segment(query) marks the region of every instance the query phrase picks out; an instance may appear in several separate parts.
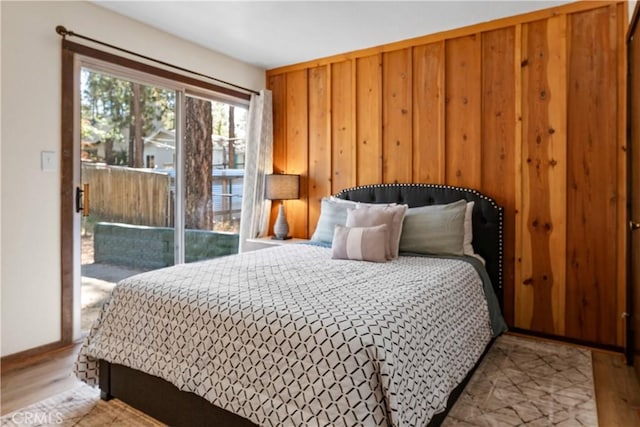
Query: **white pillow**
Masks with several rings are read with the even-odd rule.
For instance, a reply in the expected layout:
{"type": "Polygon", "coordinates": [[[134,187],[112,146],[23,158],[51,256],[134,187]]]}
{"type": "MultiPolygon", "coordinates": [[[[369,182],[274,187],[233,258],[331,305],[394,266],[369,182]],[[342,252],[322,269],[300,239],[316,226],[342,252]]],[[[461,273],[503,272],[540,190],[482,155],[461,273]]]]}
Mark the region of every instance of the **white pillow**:
{"type": "Polygon", "coordinates": [[[464,230],[463,251],[464,255],[472,256],[478,258],[484,265],[485,261],[480,255],[476,254],[472,245],[473,237],[473,232],[472,215],[475,202],[467,202],[464,223],[464,230]]]}
{"type": "Polygon", "coordinates": [[[475,202],[473,201],[466,204],[466,209],[464,223],[463,253],[466,255],[475,255],[474,249],[472,245],[473,237],[472,218],[472,214],[475,202]]]}

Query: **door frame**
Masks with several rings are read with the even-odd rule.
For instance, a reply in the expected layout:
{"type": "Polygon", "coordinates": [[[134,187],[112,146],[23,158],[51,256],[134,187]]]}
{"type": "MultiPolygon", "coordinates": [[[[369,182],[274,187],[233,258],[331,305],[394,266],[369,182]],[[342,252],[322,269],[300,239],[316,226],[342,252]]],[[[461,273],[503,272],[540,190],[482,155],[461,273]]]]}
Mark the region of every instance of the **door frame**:
{"type": "MultiPolygon", "coordinates": [[[[639,73],[640,69],[634,70],[633,51],[632,42],[640,20],[640,3],[636,3],[627,34],[627,105],[627,220],[624,225],[627,229],[627,256],[626,263],[627,277],[626,290],[627,296],[626,313],[626,329],[625,352],[626,363],[630,366],[634,364],[636,346],[640,344],[637,339],[640,334],[640,323],[636,318],[634,299],[635,289],[639,284],[634,285],[633,262],[633,231],[629,223],[634,220],[633,213],[633,175],[634,171],[633,150],[633,139],[639,139],[640,136],[633,134],[633,119],[632,114],[634,105],[636,109],[640,108],[640,99],[634,100],[634,91],[640,89],[634,87],[633,73],[639,73]]],[[[640,376],[640,367],[636,366],[636,370],[640,376]]],[[[635,42],[640,44],[640,39],[636,38],[635,42]]],[[[636,164],[634,168],[640,168],[640,164],[636,164]]]]}
{"type": "Polygon", "coordinates": [[[163,79],[172,81],[188,90],[213,92],[219,100],[244,106],[252,98],[249,94],[154,66],[63,39],[62,43],[61,80],[61,154],[60,158],[61,180],[60,206],[61,220],[61,335],[60,343],[62,346],[71,344],[80,337],[79,318],[80,313],[76,313],[75,302],[80,297],[75,285],[76,278],[80,276],[80,245],[75,232],[80,224],[80,214],[75,212],[75,190],[79,180],[80,161],[79,156],[80,137],[78,120],[80,116],[79,93],[79,57],[91,58],[139,73],[143,73],[163,79]]]}

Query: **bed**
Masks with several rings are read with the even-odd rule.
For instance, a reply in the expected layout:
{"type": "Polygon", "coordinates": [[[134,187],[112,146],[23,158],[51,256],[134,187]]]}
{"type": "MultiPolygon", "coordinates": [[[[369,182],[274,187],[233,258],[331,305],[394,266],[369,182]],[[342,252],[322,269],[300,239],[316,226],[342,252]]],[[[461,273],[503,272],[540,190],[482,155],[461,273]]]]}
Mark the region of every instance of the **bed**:
{"type": "Polygon", "coordinates": [[[343,190],[335,198],[362,203],[406,205],[410,208],[447,204],[461,200],[472,202],[473,248],[483,261],[467,256],[427,256],[408,252],[389,262],[375,263],[332,259],[332,248],[324,243],[289,245],[145,273],[119,283],[83,345],[75,370],[80,380],[100,386],[103,399],[116,397],[171,425],[438,425],[496,335],[506,329],[498,308],[502,295],[502,210],[492,199],[472,189],[426,184],[379,184],[343,190]]]}

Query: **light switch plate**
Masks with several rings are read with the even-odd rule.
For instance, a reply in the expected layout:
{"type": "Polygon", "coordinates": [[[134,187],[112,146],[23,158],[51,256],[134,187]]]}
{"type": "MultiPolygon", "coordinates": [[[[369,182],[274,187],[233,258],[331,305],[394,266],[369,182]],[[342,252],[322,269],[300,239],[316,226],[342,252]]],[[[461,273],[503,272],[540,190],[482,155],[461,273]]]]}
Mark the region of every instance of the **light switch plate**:
{"type": "Polygon", "coordinates": [[[41,170],[44,171],[55,172],[57,169],[57,153],[54,151],[41,151],[41,170]]]}

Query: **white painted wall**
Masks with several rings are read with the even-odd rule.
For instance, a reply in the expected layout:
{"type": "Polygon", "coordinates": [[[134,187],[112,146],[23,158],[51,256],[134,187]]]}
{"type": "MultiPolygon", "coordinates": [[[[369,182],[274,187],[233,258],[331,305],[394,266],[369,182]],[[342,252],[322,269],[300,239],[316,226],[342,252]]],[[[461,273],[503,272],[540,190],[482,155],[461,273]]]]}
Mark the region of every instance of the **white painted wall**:
{"type": "Polygon", "coordinates": [[[633,16],[634,11],[637,3],[637,0],[629,0],[628,3],[629,10],[628,14],[629,20],[631,20],[633,16]]]}
{"type": "Polygon", "coordinates": [[[0,354],[4,356],[60,340],[61,295],[60,244],[60,172],[45,172],[40,170],[40,153],[44,150],[56,152],[58,164],[60,156],[61,51],[60,38],[54,31],[56,25],[64,25],[67,29],[172,63],[257,90],[265,87],[265,70],[232,59],[139,23],[87,2],[23,2],[1,1],[1,103],[0,174],[1,196],[0,209],[1,347],[0,354]]]}

